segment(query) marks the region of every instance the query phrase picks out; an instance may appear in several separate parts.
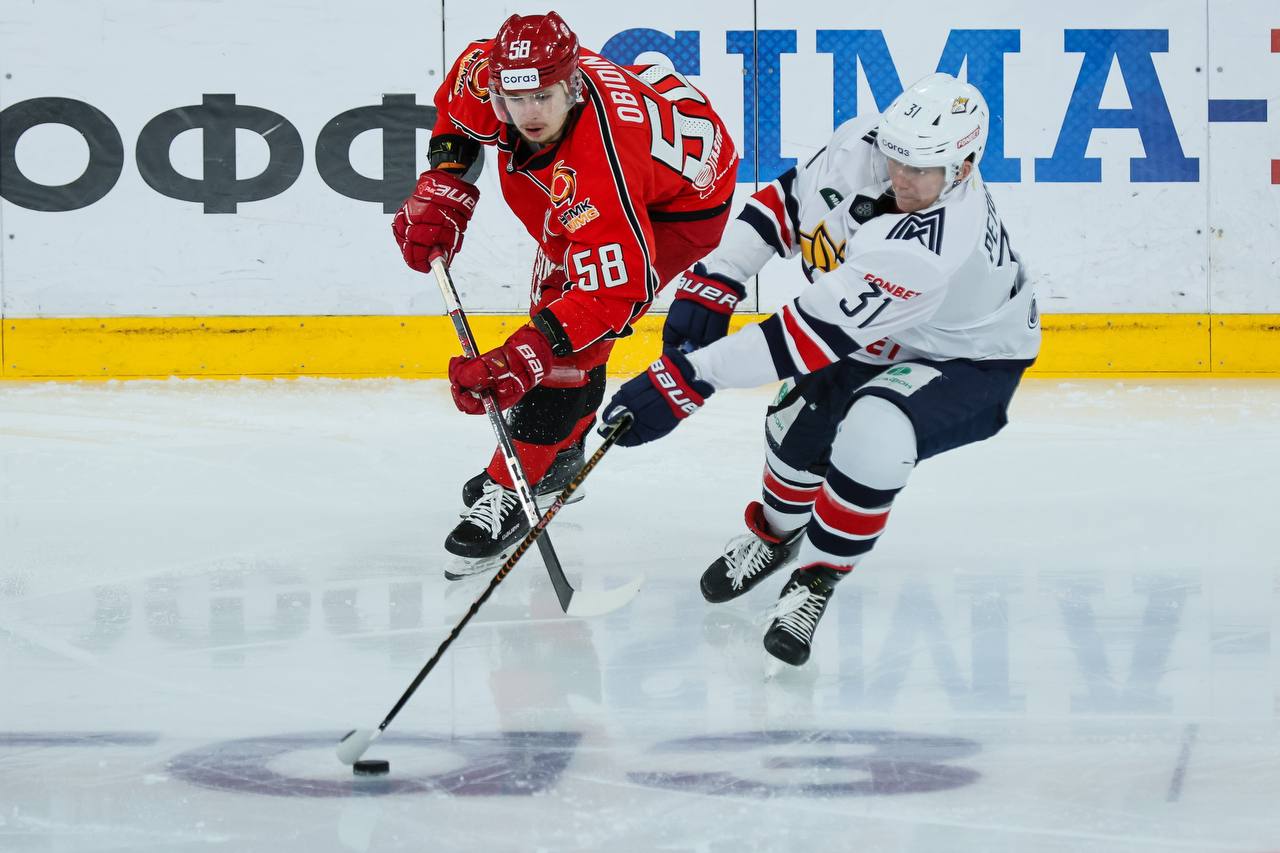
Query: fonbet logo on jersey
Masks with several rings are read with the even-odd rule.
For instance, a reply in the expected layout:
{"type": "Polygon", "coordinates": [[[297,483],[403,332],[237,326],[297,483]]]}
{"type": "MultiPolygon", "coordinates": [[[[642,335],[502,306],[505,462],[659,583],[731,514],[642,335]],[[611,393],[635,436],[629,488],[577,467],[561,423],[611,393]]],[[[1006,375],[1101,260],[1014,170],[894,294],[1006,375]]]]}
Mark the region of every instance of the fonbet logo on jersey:
{"type": "Polygon", "coordinates": [[[873,273],[868,273],[864,275],[864,280],[886,293],[903,300],[908,300],[918,295],[918,291],[910,290],[899,285],[891,282],[873,273]]]}

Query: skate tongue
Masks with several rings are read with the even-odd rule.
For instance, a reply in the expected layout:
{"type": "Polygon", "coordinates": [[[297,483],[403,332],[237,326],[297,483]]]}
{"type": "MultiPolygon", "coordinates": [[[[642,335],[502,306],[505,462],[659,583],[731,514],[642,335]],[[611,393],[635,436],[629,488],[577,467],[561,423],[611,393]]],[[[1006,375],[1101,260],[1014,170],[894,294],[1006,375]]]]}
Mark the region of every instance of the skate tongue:
{"type": "Polygon", "coordinates": [[[801,607],[808,599],[811,593],[807,586],[793,582],[796,586],[786,592],[763,614],[762,623],[766,628],[770,626],[774,620],[779,620],[791,614],[801,607]]]}
{"type": "Polygon", "coordinates": [[[754,534],[747,534],[730,541],[726,546],[725,557],[730,566],[726,576],[732,583],[734,589],[740,589],[744,581],[754,575],[762,569],[771,553],[766,555],[765,550],[768,546],[760,542],[759,537],[754,534]]]}
{"type": "Polygon", "coordinates": [[[771,544],[779,544],[783,541],[783,537],[775,534],[770,531],[764,515],[762,502],[754,501],[747,505],[744,515],[746,525],[751,532],[761,539],[771,544]]]}

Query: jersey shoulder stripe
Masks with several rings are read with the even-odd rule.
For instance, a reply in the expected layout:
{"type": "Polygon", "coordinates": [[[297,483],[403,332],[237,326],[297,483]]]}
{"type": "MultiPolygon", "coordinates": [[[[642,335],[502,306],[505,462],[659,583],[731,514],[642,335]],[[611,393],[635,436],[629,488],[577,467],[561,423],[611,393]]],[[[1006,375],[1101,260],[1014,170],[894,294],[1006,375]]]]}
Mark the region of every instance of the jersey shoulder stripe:
{"type": "Polygon", "coordinates": [[[778,222],[768,213],[764,212],[755,198],[748,200],[742,211],[738,214],[738,219],[750,226],[765,243],[780,257],[787,257],[787,251],[782,241],[778,222]]]}

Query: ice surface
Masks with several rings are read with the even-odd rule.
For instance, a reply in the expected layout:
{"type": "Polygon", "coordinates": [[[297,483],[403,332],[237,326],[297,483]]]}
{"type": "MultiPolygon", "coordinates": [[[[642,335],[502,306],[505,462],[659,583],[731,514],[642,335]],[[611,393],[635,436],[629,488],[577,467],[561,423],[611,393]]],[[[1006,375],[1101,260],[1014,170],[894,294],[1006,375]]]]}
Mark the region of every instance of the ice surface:
{"type": "Polygon", "coordinates": [[[375,726],[488,580],[444,581],[440,543],[457,518],[460,484],[486,461],[492,445],[486,420],[456,414],[443,382],[339,381],[0,385],[0,851],[698,851],[1260,851],[1280,849],[1280,737],[1278,731],[1276,484],[1280,482],[1280,383],[1267,381],[1061,381],[1028,380],[1000,437],[923,463],[898,502],[881,545],[836,592],[808,666],[766,676],[757,617],[775,598],[781,578],[728,605],[708,606],[696,591],[699,572],[740,529],[742,506],[758,494],[765,390],[722,393],[666,442],[612,452],[550,529],[562,561],[575,581],[613,586],[642,571],[648,580],[628,608],[589,622],[563,617],[535,551],[517,566],[368,756],[391,760],[390,777],[356,779],[333,755],[344,731],[375,726]]]}

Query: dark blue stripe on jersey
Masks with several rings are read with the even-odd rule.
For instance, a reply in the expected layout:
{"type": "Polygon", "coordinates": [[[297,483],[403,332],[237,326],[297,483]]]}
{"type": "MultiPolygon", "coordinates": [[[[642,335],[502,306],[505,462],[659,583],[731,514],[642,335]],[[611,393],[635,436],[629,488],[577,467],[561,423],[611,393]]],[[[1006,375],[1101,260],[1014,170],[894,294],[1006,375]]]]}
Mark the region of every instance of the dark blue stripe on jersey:
{"type": "Polygon", "coordinates": [[[853,557],[869,552],[878,540],[878,536],[867,539],[851,539],[832,533],[821,525],[815,517],[806,525],[806,536],[810,544],[821,551],[838,556],[847,557],[853,557]]]}
{"type": "Polygon", "coordinates": [[[800,317],[816,335],[820,339],[831,349],[838,359],[844,357],[861,348],[841,326],[825,321],[806,311],[797,300],[792,303],[792,307],[800,317]]]}
{"type": "Polygon", "coordinates": [[[823,146],[811,157],[809,161],[806,162],[805,167],[808,168],[827,150],[827,146],[823,146]]]}
{"type": "Polygon", "coordinates": [[[762,493],[762,498],[764,503],[778,512],[789,514],[808,514],[812,509],[813,503],[796,504],[783,500],[775,495],[764,489],[762,493]]]}
{"type": "Polygon", "coordinates": [[[900,489],[878,490],[861,484],[840,472],[833,464],[827,471],[826,482],[831,491],[844,502],[865,510],[874,510],[889,506],[900,489]]]}
{"type": "Polygon", "coordinates": [[[786,250],[782,245],[776,222],[768,215],[751,204],[747,204],[740,213],[737,218],[752,227],[764,242],[768,244],[781,257],[786,257],[786,250]]]}
{"type": "Polygon", "coordinates": [[[798,173],[794,167],[777,178],[777,180],[782,190],[784,204],[789,220],[791,233],[799,240],[799,217],[798,202],[792,191],[798,173]]]}
{"type": "Polygon", "coordinates": [[[804,372],[797,367],[791,356],[786,343],[786,335],[780,314],[774,314],[759,324],[768,345],[771,357],[777,374],[777,378],[782,379],[794,377],[804,372]]]}
{"type": "Polygon", "coordinates": [[[878,128],[873,128],[862,137],[862,141],[870,145],[875,146],[877,142],[878,134],[878,128]]]}

